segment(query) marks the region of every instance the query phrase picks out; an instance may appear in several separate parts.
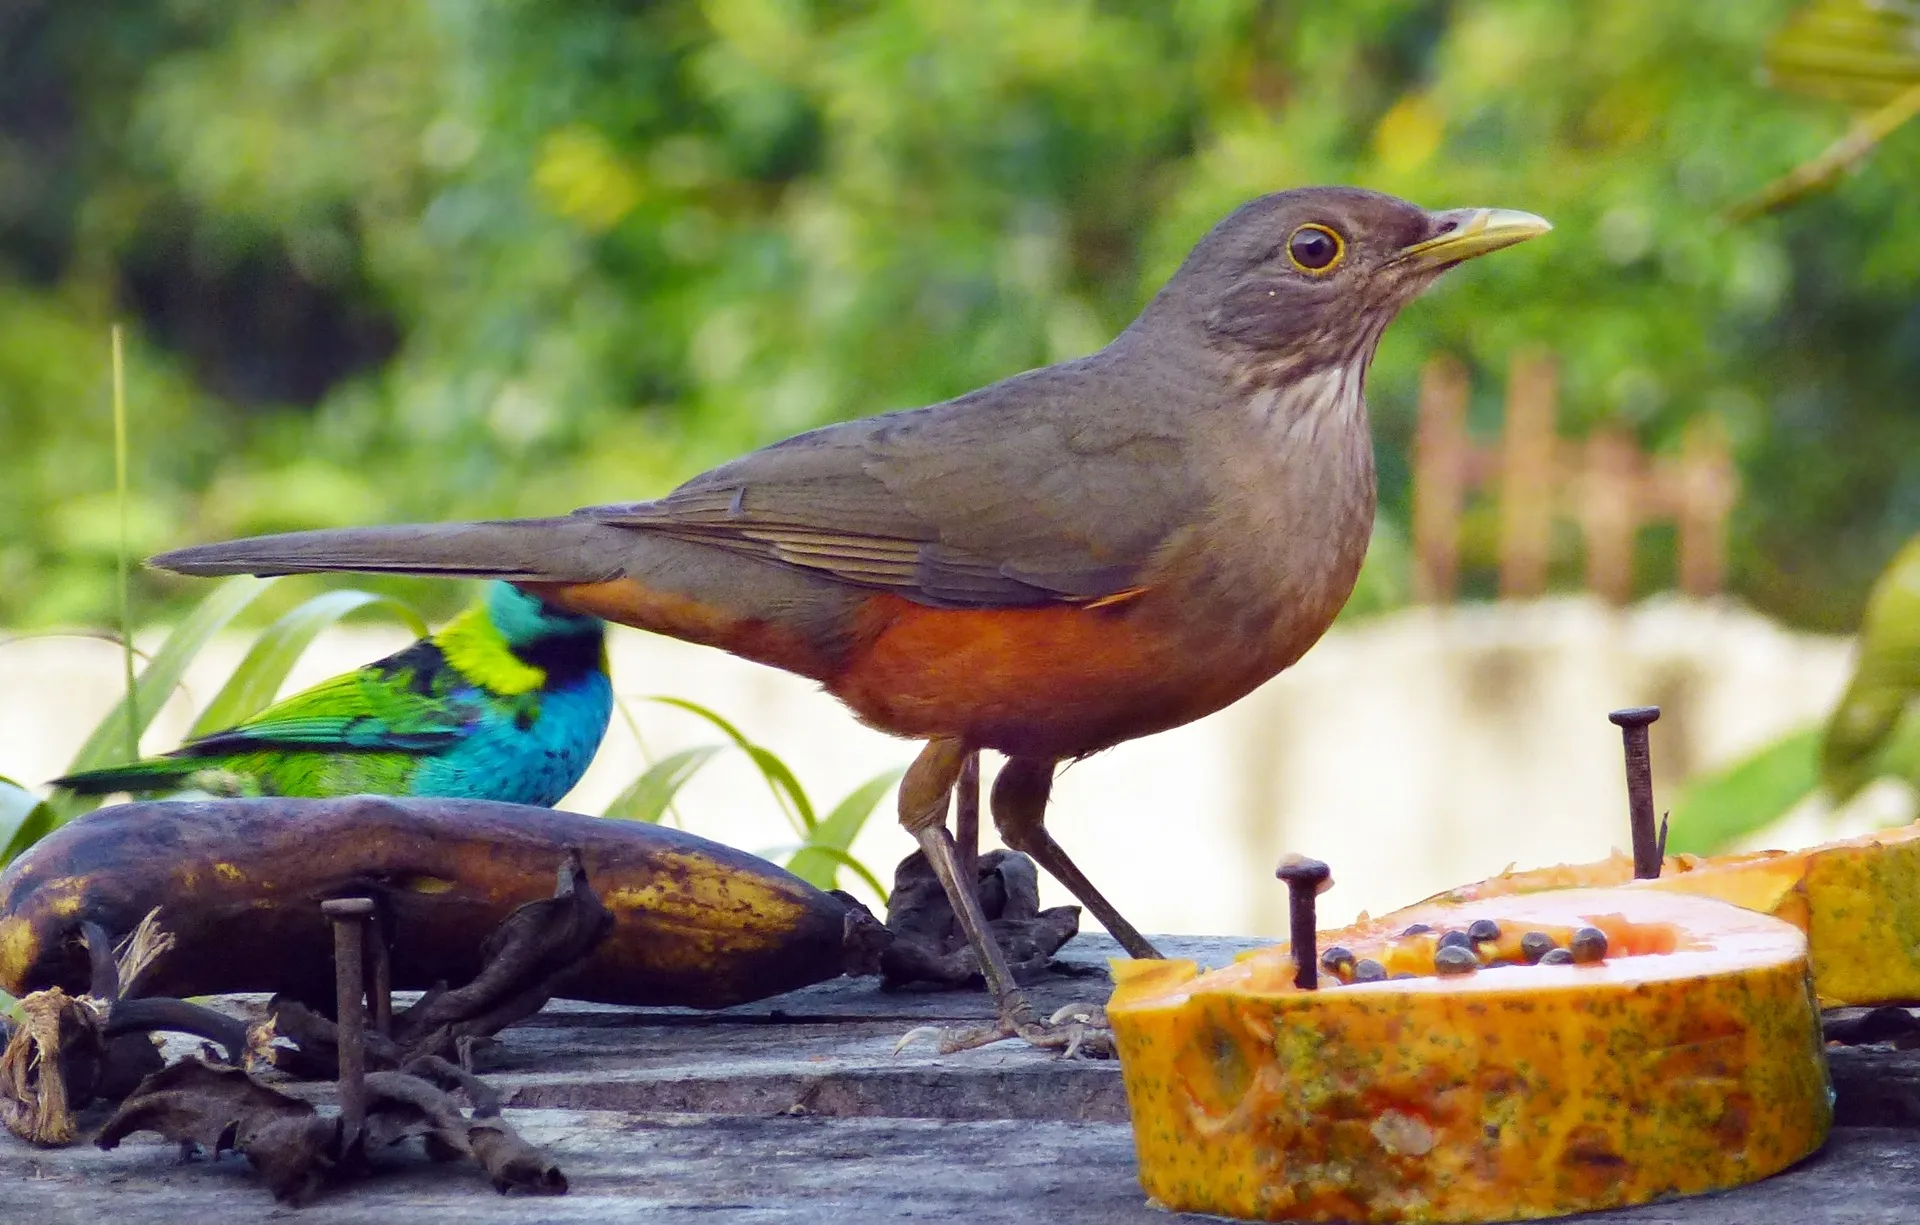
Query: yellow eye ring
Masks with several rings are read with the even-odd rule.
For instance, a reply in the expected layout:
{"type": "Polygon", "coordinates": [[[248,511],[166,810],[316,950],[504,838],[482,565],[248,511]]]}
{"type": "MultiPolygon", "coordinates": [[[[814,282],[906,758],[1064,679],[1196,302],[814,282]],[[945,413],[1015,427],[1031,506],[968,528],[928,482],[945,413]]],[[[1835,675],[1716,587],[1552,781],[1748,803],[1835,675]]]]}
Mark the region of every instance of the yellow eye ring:
{"type": "Polygon", "coordinates": [[[1310,223],[1298,227],[1289,238],[1286,245],[1287,254],[1295,269],[1310,276],[1325,276],[1338,267],[1345,255],[1346,244],[1337,232],[1324,225],[1310,223]]]}

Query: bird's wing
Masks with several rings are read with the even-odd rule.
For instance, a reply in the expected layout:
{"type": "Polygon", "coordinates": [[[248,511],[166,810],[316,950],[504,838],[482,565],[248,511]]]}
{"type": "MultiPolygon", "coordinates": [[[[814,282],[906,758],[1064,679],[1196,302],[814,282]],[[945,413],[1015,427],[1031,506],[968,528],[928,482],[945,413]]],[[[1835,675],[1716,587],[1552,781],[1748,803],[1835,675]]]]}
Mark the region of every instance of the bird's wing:
{"type": "Polygon", "coordinates": [[[826,427],[762,449],[704,474],[657,501],[577,512],[599,520],[668,534],[783,563],[941,607],[998,607],[1118,601],[1139,590],[1147,564],[1178,529],[1190,507],[1183,437],[1155,412],[1089,412],[1085,406],[1124,394],[1121,388],[1073,386],[1073,367],[1033,372],[946,404],[826,427]]]}
{"type": "Polygon", "coordinates": [[[434,675],[437,651],[417,647],[355,672],[336,677],[275,704],[230,729],[191,740],[177,752],[184,756],[205,756],[270,747],[428,752],[448,747],[466,735],[476,716],[472,702],[447,692],[434,675]]]}

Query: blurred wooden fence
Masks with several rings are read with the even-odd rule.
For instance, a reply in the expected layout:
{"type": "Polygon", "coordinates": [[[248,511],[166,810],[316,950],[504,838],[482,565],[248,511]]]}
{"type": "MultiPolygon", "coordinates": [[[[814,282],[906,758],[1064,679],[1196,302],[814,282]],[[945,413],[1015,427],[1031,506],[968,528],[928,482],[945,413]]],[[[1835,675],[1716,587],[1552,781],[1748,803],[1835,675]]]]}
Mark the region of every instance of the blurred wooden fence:
{"type": "Polygon", "coordinates": [[[1503,433],[1492,445],[1475,442],[1467,432],[1468,375],[1453,359],[1434,359],[1423,372],[1412,471],[1412,527],[1416,596],[1427,602],[1447,602],[1455,595],[1460,563],[1461,526],[1470,492],[1483,488],[1497,498],[1499,592],[1504,598],[1540,595],[1547,587],[1554,521],[1572,520],[1582,539],[1586,587],[1613,603],[1625,604],[1632,596],[1635,539],[1642,526],[1664,520],[1676,524],[1678,588],[1695,596],[1718,594],[1724,581],[1726,524],[1737,495],[1737,477],[1724,434],[1710,418],[1700,418],[1687,430],[1678,456],[1648,456],[1624,428],[1603,428],[1576,442],[1557,435],[1558,390],[1555,364],[1543,354],[1516,357],[1509,372],[1503,433]]]}

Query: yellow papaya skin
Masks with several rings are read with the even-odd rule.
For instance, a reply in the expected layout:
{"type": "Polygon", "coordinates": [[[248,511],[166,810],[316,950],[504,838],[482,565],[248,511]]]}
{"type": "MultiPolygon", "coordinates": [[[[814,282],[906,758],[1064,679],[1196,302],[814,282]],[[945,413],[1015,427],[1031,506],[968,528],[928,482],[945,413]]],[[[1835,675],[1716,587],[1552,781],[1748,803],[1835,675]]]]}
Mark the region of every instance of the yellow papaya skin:
{"type": "MultiPolygon", "coordinates": [[[[1421,917],[1438,927],[1487,916],[1507,927],[1617,914],[1675,924],[1690,937],[1669,954],[1612,958],[1598,965],[1490,967],[1458,978],[1421,978],[1297,990],[1286,949],[1264,951],[1204,975],[1190,963],[1116,963],[1117,990],[1108,1008],[1129,1096],[1144,1190],[1166,1208],[1258,1219],[1362,1222],[1506,1220],[1597,1210],[1741,1185],[1778,1171],[1819,1148],[1831,1124],[1831,1096],[1802,935],[1784,923],[1706,899],[1615,891],[1573,891],[1459,908],[1429,907],[1421,917]]],[[[1322,935],[1362,956],[1380,956],[1385,929],[1377,923],[1322,935]]]]}
{"type": "Polygon", "coordinates": [[[1791,922],[1808,934],[1816,988],[1826,1005],[1875,1005],[1920,999],[1920,823],[1791,852],[1771,851],[1717,857],[1668,856],[1657,880],[1633,882],[1631,858],[1618,854],[1606,860],[1510,872],[1448,891],[1387,918],[1400,917],[1433,903],[1486,899],[1572,887],[1609,887],[1619,885],[1713,897],[1791,922]]]}
{"type": "Polygon", "coordinates": [[[552,894],[556,871],[569,847],[580,851],[589,883],[616,917],[611,935],[558,989],[562,997],[622,1004],[726,1007],[866,968],[877,924],[854,903],[819,890],[766,861],[671,828],[493,802],[356,796],[330,799],[246,799],[138,803],[99,809],[53,832],[0,873],[0,985],[16,995],[55,985],[83,991],[89,979],[78,927],[92,920],[118,939],[154,907],[175,943],[141,981],[142,994],[182,996],[246,991],[283,992],[316,1002],[332,999],[332,936],[318,904],[331,896],[374,896],[391,946],[393,985],[402,990],[469,981],[479,969],[482,939],[516,906],[552,894]]]}

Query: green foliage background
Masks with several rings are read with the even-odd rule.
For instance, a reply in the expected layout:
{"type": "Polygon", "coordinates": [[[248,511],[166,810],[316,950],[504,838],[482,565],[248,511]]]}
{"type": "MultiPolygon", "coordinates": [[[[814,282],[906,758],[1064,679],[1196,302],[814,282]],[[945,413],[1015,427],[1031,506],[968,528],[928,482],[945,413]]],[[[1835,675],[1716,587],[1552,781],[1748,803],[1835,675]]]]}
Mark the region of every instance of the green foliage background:
{"type": "MultiPolygon", "coordinates": [[[[1769,91],[1756,75],[1768,37],[1791,9],[1783,0],[1451,0],[1106,0],[694,0],[395,4],[350,0],[16,0],[0,12],[0,625],[110,620],[116,541],[104,360],[107,321],[131,319],[136,549],[237,533],[402,518],[544,513],[651,494],[740,449],[831,419],[926,402],[1035,364],[1092,350],[1125,323],[1207,225],[1248,196],[1293,184],[1352,181],[1439,205],[1496,204],[1549,215],[1555,234],[1452,278],[1390,332],[1372,382],[1388,515],[1402,518],[1417,367],[1436,349],[1462,354],[1477,368],[1475,418],[1491,427],[1509,354],[1539,344],[1562,356],[1566,432],[1620,418],[1663,447],[1695,413],[1720,416],[1737,444],[1746,486],[1733,544],[1739,592],[1765,609],[1807,626],[1851,627],[1873,574],[1920,520],[1920,131],[1899,131],[1857,175],[1779,215],[1732,227],[1721,213],[1843,132],[1845,109],[1769,91]]],[[[142,607],[190,590],[145,575],[142,607]]],[[[414,589],[438,612],[460,598],[414,589]]],[[[1653,541],[1646,583],[1665,584],[1653,541]]]]}

